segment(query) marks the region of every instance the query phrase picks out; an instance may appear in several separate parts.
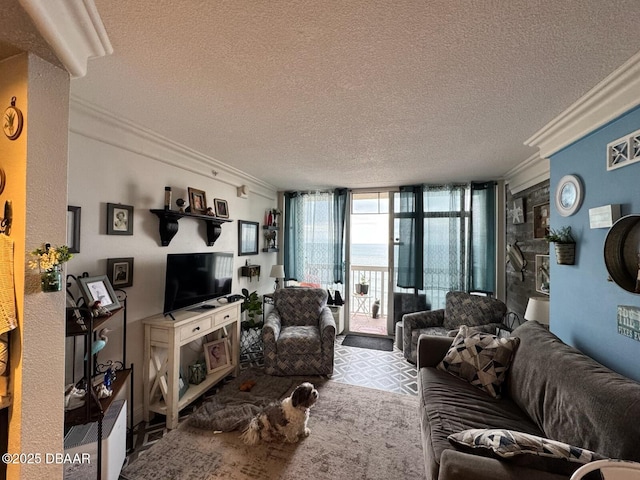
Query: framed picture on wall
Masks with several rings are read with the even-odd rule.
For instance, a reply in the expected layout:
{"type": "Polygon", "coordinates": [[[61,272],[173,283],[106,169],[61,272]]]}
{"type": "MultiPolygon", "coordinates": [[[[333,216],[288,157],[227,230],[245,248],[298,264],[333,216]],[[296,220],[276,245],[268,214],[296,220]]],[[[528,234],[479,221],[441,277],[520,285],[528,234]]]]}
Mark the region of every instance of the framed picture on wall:
{"type": "Polygon", "coordinates": [[[550,217],[550,212],[549,203],[533,206],[533,214],[534,238],[539,239],[543,239],[549,233],[550,217]]]}
{"type": "Polygon", "coordinates": [[[524,199],[521,197],[513,200],[511,216],[512,216],[512,224],[521,224],[525,223],[524,199]]]}
{"type": "Polygon", "coordinates": [[[81,214],[81,207],[77,206],[67,206],[67,244],[71,253],[80,253],[80,236],[81,214]]]}
{"type": "Polygon", "coordinates": [[[239,220],[238,223],[238,255],[254,255],[258,254],[258,242],[259,226],[258,222],[254,222],[239,220]]]}
{"type": "Polygon", "coordinates": [[[107,276],[115,288],[131,287],[133,283],[133,263],[134,261],[133,257],[127,257],[125,258],[111,258],[107,259],[107,276]]]}
{"type": "Polygon", "coordinates": [[[535,255],[535,267],[536,291],[544,294],[549,295],[550,291],[550,284],[549,255],[535,255]]]}
{"type": "Polygon", "coordinates": [[[118,204],[107,203],[107,235],[133,235],[133,206],[118,204]]]}

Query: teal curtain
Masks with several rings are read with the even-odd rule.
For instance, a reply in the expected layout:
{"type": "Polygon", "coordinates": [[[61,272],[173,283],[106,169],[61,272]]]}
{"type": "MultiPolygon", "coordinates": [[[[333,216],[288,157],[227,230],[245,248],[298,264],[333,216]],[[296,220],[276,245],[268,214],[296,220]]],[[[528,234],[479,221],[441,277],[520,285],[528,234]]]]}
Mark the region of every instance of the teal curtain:
{"type": "Polygon", "coordinates": [[[347,189],[337,189],[334,191],[333,206],[333,226],[334,232],[333,243],[333,267],[334,283],[338,283],[343,284],[345,275],[345,246],[346,242],[345,233],[346,217],[348,192],[347,189]]]}
{"type": "Polygon", "coordinates": [[[344,283],[345,228],[347,193],[346,188],[330,192],[286,192],[285,195],[284,266],[287,278],[294,278],[299,281],[318,285],[327,289],[335,283],[344,283]]]}
{"type": "Polygon", "coordinates": [[[286,279],[298,279],[302,274],[302,266],[296,253],[296,246],[298,242],[295,225],[298,224],[297,214],[298,210],[296,207],[298,196],[298,192],[284,192],[284,220],[283,243],[284,252],[283,259],[283,263],[286,279]]]}
{"type": "Polygon", "coordinates": [[[421,186],[404,186],[400,188],[398,209],[395,214],[398,220],[398,240],[397,275],[397,286],[401,288],[413,288],[419,290],[423,288],[423,231],[422,212],[423,198],[421,186]]]}
{"type": "Polygon", "coordinates": [[[496,187],[495,182],[473,182],[471,186],[472,231],[471,240],[471,267],[470,290],[478,290],[490,292],[494,292],[495,288],[496,248],[496,187]]]}

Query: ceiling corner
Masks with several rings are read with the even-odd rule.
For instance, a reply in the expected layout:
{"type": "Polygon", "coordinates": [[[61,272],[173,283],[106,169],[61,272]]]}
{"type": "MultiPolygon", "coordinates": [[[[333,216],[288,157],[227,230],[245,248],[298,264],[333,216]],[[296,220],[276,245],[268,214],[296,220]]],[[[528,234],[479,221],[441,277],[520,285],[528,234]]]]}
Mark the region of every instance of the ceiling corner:
{"type": "Polygon", "coordinates": [[[106,56],[112,53],[113,49],[99,14],[93,0],[74,0],[67,2],[53,2],[49,0],[19,0],[21,5],[31,18],[41,35],[49,44],[58,58],[73,78],[84,77],[87,72],[87,63],[89,59],[106,56]]]}

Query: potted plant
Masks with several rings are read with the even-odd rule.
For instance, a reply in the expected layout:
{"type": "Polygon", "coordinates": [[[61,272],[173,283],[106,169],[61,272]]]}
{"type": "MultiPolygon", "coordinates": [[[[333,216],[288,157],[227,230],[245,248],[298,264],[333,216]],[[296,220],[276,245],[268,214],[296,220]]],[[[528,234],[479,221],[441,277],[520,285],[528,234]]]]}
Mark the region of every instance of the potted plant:
{"type": "Polygon", "coordinates": [[[262,307],[262,302],[256,291],[249,293],[248,289],[242,289],[242,293],[244,297],[244,301],[241,306],[241,311],[246,313],[245,318],[241,323],[242,330],[247,330],[251,328],[262,328],[264,322],[262,320],[261,315],[263,314],[262,307]]]}
{"type": "Polygon", "coordinates": [[[571,226],[566,226],[558,229],[550,229],[545,238],[549,243],[554,243],[554,245],[556,256],[556,260],[558,264],[573,265],[575,261],[575,251],[576,243],[571,233],[571,226]]]}
{"type": "Polygon", "coordinates": [[[356,292],[363,295],[367,295],[368,293],[368,282],[366,276],[363,274],[360,279],[360,283],[356,285],[356,292]]]}

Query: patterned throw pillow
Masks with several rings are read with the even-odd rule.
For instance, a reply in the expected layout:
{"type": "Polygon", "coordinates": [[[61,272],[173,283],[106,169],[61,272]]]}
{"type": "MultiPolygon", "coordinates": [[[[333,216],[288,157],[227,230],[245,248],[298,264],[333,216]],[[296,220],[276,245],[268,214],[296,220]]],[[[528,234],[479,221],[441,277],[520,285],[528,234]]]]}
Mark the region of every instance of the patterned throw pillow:
{"type": "Polygon", "coordinates": [[[459,377],[469,382],[473,385],[483,390],[494,398],[500,398],[501,385],[504,381],[514,353],[519,343],[518,337],[500,338],[495,335],[480,332],[470,333],[467,326],[461,326],[448,351],[442,361],[438,364],[437,368],[459,377]]]}
{"type": "Polygon", "coordinates": [[[472,453],[486,454],[495,458],[508,460],[519,465],[557,473],[570,475],[583,464],[604,458],[603,456],[588,450],[557,441],[521,432],[503,429],[469,429],[448,436],[448,440],[457,448],[472,453]]]}

